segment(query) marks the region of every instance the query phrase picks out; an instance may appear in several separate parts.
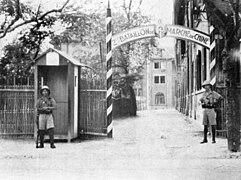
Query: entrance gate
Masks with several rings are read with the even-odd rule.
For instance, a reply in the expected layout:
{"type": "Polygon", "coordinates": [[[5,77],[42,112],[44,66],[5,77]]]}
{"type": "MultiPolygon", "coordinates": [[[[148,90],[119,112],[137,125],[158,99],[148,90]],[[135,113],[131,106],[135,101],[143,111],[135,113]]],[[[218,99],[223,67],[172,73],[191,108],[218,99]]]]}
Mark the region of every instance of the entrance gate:
{"type": "Polygon", "coordinates": [[[106,114],[107,110],[106,101],[106,93],[105,78],[100,75],[94,75],[90,70],[86,69],[82,69],[81,78],[80,76],[79,101],[79,131],[80,135],[89,135],[106,136],[106,131],[107,119],[106,114]]]}
{"type": "MultiPolygon", "coordinates": [[[[173,37],[188,40],[199,44],[209,49],[210,47],[210,36],[202,32],[187,28],[183,26],[171,25],[161,26],[163,25],[150,25],[137,27],[114,35],[112,37],[112,26],[111,22],[112,22],[110,5],[108,0],[107,16],[106,21],[107,34],[106,37],[107,53],[106,57],[107,71],[106,79],[107,83],[107,93],[106,97],[107,103],[107,129],[111,129],[109,138],[112,134],[112,99],[111,101],[112,95],[112,50],[117,47],[127,43],[141,39],[152,37],[173,37]]],[[[107,134],[109,133],[107,130],[107,134]]]]}

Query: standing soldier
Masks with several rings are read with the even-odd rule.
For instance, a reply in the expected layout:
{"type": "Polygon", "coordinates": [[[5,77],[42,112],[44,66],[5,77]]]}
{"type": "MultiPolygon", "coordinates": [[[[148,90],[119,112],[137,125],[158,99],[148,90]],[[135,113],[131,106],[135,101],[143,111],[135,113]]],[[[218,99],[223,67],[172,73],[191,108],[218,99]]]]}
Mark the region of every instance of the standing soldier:
{"type": "Polygon", "coordinates": [[[43,86],[40,91],[41,96],[37,101],[36,106],[38,117],[38,130],[40,138],[40,144],[39,148],[44,148],[44,136],[46,129],[48,133],[50,140],[50,147],[52,148],[56,148],[54,144],[54,123],[52,111],[56,109],[56,100],[55,102],[54,98],[50,97],[50,90],[48,86],[43,86]]]}
{"type": "Polygon", "coordinates": [[[207,137],[208,129],[208,125],[212,126],[211,127],[212,135],[212,143],[216,143],[215,137],[216,129],[216,123],[217,125],[216,118],[216,114],[214,109],[220,99],[221,100],[223,98],[221,95],[216,92],[211,90],[212,86],[213,85],[209,82],[211,81],[204,81],[203,85],[202,86],[205,90],[204,94],[203,95],[200,100],[203,110],[204,108],[203,115],[204,134],[204,138],[201,144],[206,143],[208,142],[207,137]]]}

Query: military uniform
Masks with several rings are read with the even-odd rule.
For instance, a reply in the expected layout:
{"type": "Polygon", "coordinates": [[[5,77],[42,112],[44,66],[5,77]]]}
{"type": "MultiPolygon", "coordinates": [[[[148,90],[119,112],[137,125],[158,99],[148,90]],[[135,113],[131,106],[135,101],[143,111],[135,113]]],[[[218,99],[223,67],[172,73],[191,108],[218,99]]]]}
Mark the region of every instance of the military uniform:
{"type": "Polygon", "coordinates": [[[202,104],[202,108],[204,109],[203,114],[203,125],[216,125],[216,114],[214,110],[215,107],[218,101],[222,96],[216,92],[215,91],[211,91],[209,92],[205,92],[200,100],[202,104]]]}
{"type": "Polygon", "coordinates": [[[56,103],[54,99],[50,97],[46,98],[41,97],[37,102],[36,107],[38,109],[39,121],[39,129],[42,130],[53,128],[54,128],[54,122],[53,117],[52,110],[42,110],[44,106],[45,107],[52,107],[56,106],[56,103]]]}
{"type": "MultiPolygon", "coordinates": [[[[214,109],[217,103],[222,97],[221,95],[214,91],[210,90],[206,90],[200,100],[201,104],[202,103],[203,112],[203,116],[204,134],[204,138],[202,142],[200,143],[207,143],[207,138],[208,128],[209,124],[211,126],[212,134],[212,142],[215,143],[216,143],[215,139],[216,129],[216,123],[217,125],[216,118],[216,113],[214,109]]],[[[205,81],[203,84],[203,87],[208,86],[212,87],[212,86],[209,81],[205,81]]]]}
{"type": "Polygon", "coordinates": [[[40,91],[41,96],[44,89],[48,91],[48,96],[46,97],[43,96],[37,100],[36,106],[38,117],[38,123],[37,121],[38,127],[38,131],[40,138],[40,148],[43,148],[44,146],[44,139],[45,131],[47,130],[50,140],[50,146],[51,148],[55,148],[54,141],[54,121],[52,112],[56,107],[56,102],[53,97],[49,97],[50,91],[48,87],[47,86],[43,86],[40,91]]]}

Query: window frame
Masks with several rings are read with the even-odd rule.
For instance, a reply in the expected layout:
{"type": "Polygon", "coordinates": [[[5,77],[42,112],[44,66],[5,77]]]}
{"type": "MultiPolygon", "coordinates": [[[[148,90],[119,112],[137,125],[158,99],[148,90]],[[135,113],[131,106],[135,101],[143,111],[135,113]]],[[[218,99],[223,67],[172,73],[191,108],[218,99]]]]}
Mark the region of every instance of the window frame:
{"type": "Polygon", "coordinates": [[[166,84],[166,75],[160,74],[155,74],[153,75],[154,79],[154,84],[166,84]],[[160,81],[163,79],[160,77],[164,77],[164,82],[160,81]],[[158,82],[156,81],[157,79],[158,77],[158,82]]]}

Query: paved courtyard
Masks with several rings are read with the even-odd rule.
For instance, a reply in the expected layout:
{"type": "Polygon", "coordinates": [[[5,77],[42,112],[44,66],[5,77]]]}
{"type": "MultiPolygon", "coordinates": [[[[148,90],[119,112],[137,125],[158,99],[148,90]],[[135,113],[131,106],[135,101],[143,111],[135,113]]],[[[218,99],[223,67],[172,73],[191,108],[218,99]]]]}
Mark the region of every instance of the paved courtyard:
{"type": "Polygon", "coordinates": [[[114,121],[114,131],[112,139],[102,139],[79,141],[71,143],[56,143],[57,149],[51,149],[47,142],[44,149],[35,149],[34,140],[24,140],[0,139],[0,179],[11,180],[26,180],[45,179],[66,180],[79,179],[116,180],[120,179],[127,180],[145,180],[158,180],[162,179],[169,180],[211,180],[215,179],[224,180],[241,180],[241,168],[241,153],[232,153],[227,150],[227,139],[217,138],[217,144],[212,144],[209,135],[209,143],[203,144],[198,143],[202,140],[202,127],[200,123],[186,118],[181,114],[174,110],[153,110],[151,111],[141,111],[137,113],[137,117],[116,119],[114,121]]]}

